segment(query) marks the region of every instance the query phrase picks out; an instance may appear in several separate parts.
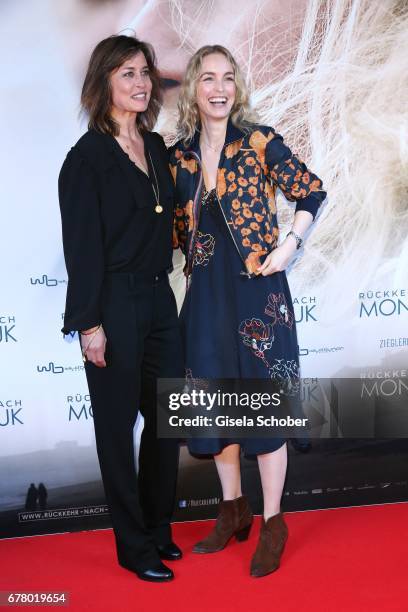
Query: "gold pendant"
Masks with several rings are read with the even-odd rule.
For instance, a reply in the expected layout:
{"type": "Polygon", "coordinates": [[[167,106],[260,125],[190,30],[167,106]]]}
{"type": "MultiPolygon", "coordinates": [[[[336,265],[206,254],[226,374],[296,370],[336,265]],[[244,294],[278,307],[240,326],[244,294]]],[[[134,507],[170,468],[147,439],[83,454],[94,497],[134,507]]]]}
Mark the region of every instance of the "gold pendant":
{"type": "Polygon", "coordinates": [[[158,213],[158,214],[163,212],[163,207],[158,203],[155,208],[155,212],[158,213]]]}

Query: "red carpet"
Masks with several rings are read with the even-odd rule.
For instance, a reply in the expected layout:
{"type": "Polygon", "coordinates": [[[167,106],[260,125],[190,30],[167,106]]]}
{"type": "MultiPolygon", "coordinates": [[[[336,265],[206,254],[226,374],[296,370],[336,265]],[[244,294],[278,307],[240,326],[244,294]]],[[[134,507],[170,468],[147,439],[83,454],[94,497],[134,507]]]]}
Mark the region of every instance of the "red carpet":
{"type": "Polygon", "coordinates": [[[211,555],[195,555],[191,553],[192,544],[208,532],[210,522],[183,523],[174,525],[175,539],[185,552],[184,560],[171,564],[177,576],[172,583],[152,584],[140,581],[132,574],[116,565],[113,553],[113,537],[111,531],[86,532],[0,541],[0,590],[70,591],[70,604],[67,610],[76,611],[188,611],[198,612],[215,610],[252,612],[258,610],[331,612],[335,611],[400,612],[408,610],[408,503],[286,514],[290,533],[281,568],[275,573],[258,580],[248,576],[249,561],[256,545],[259,523],[257,517],[249,540],[244,543],[233,542],[224,551],[211,555]]]}

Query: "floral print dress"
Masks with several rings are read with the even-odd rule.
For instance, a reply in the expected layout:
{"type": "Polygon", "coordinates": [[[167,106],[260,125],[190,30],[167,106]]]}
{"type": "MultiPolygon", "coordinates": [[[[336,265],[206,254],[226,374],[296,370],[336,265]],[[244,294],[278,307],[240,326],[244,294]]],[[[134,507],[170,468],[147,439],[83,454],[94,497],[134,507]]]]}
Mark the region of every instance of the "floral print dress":
{"type": "MultiPolygon", "coordinates": [[[[285,272],[278,272],[266,277],[260,276],[250,279],[242,274],[243,264],[229,231],[215,191],[207,192],[204,187],[202,195],[199,226],[195,238],[191,281],[180,315],[184,339],[187,379],[219,379],[270,378],[292,381],[298,377],[298,348],[292,302],[285,272]]],[[[276,450],[284,443],[284,439],[272,438],[257,439],[193,438],[188,441],[189,451],[194,454],[217,454],[226,446],[232,443],[240,443],[245,455],[252,456],[276,450]]]]}

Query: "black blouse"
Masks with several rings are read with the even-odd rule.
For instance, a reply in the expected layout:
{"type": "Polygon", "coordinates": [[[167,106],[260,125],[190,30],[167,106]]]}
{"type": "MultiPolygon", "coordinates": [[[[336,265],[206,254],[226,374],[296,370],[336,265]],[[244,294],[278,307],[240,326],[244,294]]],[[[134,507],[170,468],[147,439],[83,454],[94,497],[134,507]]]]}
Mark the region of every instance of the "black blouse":
{"type": "Polygon", "coordinates": [[[101,293],[105,272],[133,272],[141,278],[151,278],[163,270],[172,269],[172,228],[174,201],[174,187],[168,164],[168,154],[163,139],[157,133],[147,132],[143,133],[149,177],[133,163],[113,137],[89,130],[69,152],[60,172],[59,181],[59,197],[61,213],[64,253],[68,276],[68,284],[63,332],[86,329],[98,325],[101,321],[101,293]],[[160,204],[164,210],[159,214],[155,211],[156,201],[152,186],[155,182],[154,171],[157,177],[160,204]]]}

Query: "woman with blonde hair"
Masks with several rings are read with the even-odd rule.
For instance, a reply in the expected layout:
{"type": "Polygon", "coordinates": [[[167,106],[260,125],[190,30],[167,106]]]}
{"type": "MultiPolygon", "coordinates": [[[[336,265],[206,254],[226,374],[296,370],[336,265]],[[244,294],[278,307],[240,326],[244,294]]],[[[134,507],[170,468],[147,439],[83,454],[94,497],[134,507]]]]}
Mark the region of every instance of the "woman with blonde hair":
{"type": "MultiPolygon", "coordinates": [[[[174,246],[181,248],[186,257],[187,291],[181,314],[185,348],[187,376],[194,379],[259,378],[289,381],[298,377],[298,350],[292,302],[284,270],[302,243],[302,238],[312,222],[325,195],[321,181],[293,154],[273,128],[257,124],[249,105],[249,96],[238,65],[229,51],[219,44],[200,48],[189,61],[179,100],[179,140],[172,149],[171,164],[176,186],[176,200],[174,246]],[[293,228],[279,246],[275,199],[277,187],[289,200],[297,202],[293,228]]],[[[286,473],[287,457],[286,442],[282,439],[196,439],[188,441],[190,452],[214,456],[223,494],[215,527],[208,537],[194,546],[194,553],[208,553],[222,550],[234,535],[239,542],[248,538],[253,518],[247,499],[242,494],[239,456],[241,446],[246,456],[257,456],[263,492],[264,508],[259,541],[251,563],[251,576],[261,577],[278,569],[287,536],[287,527],[279,507],[286,473]]]]}

